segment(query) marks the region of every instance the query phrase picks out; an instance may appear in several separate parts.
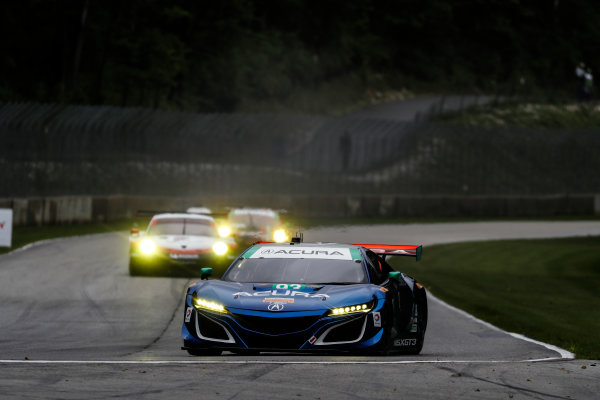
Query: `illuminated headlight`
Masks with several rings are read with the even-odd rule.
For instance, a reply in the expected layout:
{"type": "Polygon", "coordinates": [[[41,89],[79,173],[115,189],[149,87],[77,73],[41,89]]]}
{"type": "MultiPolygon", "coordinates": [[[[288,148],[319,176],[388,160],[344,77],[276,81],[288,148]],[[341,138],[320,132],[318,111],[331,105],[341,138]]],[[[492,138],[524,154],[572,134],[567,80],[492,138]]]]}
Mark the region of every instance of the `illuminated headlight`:
{"type": "Polygon", "coordinates": [[[194,298],[193,301],[195,307],[199,309],[203,309],[216,312],[223,313],[227,313],[227,311],[224,306],[218,303],[200,298],[194,298]]]}
{"type": "Polygon", "coordinates": [[[148,255],[153,254],[156,250],[156,245],[152,240],[148,239],[144,239],[144,240],[140,242],[139,247],[140,250],[143,254],[148,255]]]}
{"type": "Polygon", "coordinates": [[[221,242],[216,242],[212,247],[214,253],[218,255],[223,255],[228,251],[228,247],[225,243],[221,242]]]}
{"type": "Polygon", "coordinates": [[[369,302],[371,303],[366,303],[330,309],[329,316],[336,316],[352,314],[357,313],[366,313],[370,312],[373,308],[373,302],[369,302]]]}
{"type": "Polygon", "coordinates": [[[224,238],[229,236],[231,234],[231,230],[228,226],[222,225],[224,226],[219,227],[218,232],[220,236],[224,238]]]}
{"type": "Polygon", "coordinates": [[[283,229],[277,229],[273,234],[273,240],[278,243],[284,242],[287,241],[287,235],[283,229]]]}

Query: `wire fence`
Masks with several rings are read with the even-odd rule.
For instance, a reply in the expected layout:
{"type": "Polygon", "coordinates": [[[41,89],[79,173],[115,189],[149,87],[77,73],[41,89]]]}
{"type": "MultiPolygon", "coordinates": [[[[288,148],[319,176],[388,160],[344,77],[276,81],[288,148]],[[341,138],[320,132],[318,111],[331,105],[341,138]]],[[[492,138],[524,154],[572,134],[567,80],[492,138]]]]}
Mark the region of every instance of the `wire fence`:
{"type": "MultiPolygon", "coordinates": [[[[508,195],[572,193],[600,193],[600,130],[542,130],[504,127],[487,129],[440,125],[430,122],[426,112],[411,121],[364,115],[337,117],[261,114],[198,114],[144,109],[11,103],[0,105],[0,197],[79,195],[155,195],[288,194],[508,195]]],[[[430,113],[440,111],[445,104],[439,102],[430,108],[430,113]]]]}

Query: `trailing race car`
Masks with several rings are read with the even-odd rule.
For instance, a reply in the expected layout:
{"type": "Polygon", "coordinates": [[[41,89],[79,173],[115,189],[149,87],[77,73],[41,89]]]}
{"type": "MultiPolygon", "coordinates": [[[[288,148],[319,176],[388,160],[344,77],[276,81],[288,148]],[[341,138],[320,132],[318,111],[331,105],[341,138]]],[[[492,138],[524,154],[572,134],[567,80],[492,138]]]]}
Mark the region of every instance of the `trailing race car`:
{"type": "Polygon", "coordinates": [[[199,276],[202,267],[226,267],[236,256],[235,252],[237,245],[233,239],[224,239],[219,236],[214,218],[206,215],[183,213],[164,213],[153,216],[146,230],[141,232],[137,229],[132,229],[130,237],[129,268],[130,275],[145,275],[157,273],[183,272],[189,275],[199,276]]]}
{"type": "MultiPolygon", "coordinates": [[[[279,213],[269,208],[236,208],[229,211],[227,218],[227,226],[225,227],[235,238],[240,245],[245,247],[257,242],[264,241],[285,242],[290,240],[289,236],[281,220],[279,213]]],[[[222,236],[225,236],[228,232],[221,231],[222,236]]]]}
{"type": "MultiPolygon", "coordinates": [[[[259,243],[250,247],[234,261],[220,280],[202,280],[191,285],[187,291],[182,329],[183,349],[192,355],[219,355],[223,350],[239,353],[269,351],[284,352],[363,352],[381,354],[399,353],[418,354],[422,349],[427,322],[426,289],[412,278],[391,268],[382,255],[406,255],[421,258],[421,246],[319,243],[302,243],[296,237],[289,244],[259,243]]],[[[212,271],[208,268],[203,270],[202,279],[207,279],[212,271]]]]}

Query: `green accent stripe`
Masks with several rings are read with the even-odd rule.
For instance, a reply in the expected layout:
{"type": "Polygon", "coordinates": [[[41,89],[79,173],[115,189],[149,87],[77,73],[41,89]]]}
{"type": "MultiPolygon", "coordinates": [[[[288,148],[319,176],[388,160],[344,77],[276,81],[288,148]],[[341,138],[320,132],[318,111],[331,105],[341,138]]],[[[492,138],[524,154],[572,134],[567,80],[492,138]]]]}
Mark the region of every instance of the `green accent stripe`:
{"type": "Polygon", "coordinates": [[[353,260],[362,260],[360,249],[356,248],[350,248],[350,253],[352,257],[353,260]]]}
{"type": "Polygon", "coordinates": [[[255,252],[259,250],[262,246],[253,246],[248,249],[242,254],[242,257],[247,259],[251,257],[255,252]]]}

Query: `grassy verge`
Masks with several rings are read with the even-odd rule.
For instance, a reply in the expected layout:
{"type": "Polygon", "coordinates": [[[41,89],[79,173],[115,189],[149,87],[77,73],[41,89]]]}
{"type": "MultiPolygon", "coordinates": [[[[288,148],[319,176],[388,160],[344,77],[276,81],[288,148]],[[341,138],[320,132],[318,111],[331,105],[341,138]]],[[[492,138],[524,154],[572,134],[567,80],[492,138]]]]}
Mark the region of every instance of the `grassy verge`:
{"type": "Polygon", "coordinates": [[[559,346],[575,353],[578,358],[600,359],[600,346],[597,341],[600,323],[600,237],[565,239],[500,241],[432,246],[425,249],[422,261],[418,263],[402,260],[394,260],[395,267],[413,276],[420,281],[439,298],[508,331],[520,333],[532,338],[559,346]]]}
{"type": "Polygon", "coordinates": [[[439,117],[438,121],[450,124],[457,124],[471,126],[497,127],[502,126],[514,126],[538,128],[573,129],[597,128],[600,124],[600,106],[594,103],[566,104],[558,105],[534,103],[519,101],[513,101],[495,105],[483,105],[465,111],[449,112],[439,117]]]}

